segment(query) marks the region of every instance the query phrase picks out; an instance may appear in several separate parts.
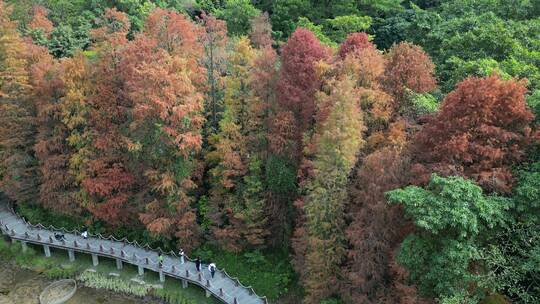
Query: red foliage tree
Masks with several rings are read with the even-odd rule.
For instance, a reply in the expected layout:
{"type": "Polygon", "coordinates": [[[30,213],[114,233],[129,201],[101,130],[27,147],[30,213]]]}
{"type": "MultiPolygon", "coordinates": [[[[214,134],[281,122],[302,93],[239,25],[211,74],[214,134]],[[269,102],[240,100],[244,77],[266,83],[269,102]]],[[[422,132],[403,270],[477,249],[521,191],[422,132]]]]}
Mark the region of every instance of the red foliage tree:
{"type": "Polygon", "coordinates": [[[86,172],[82,185],[89,196],[89,210],[96,217],[111,225],[126,224],[130,222],[136,210],[129,203],[136,180],[127,167],[128,159],[124,142],[125,135],[123,130],[127,129],[129,122],[129,110],[132,106],[131,101],[127,98],[121,76],[122,67],[117,64],[121,59],[121,53],[127,43],[126,34],[130,24],[120,27],[110,26],[118,21],[125,22],[125,15],[110,9],[106,14],[106,21],[101,29],[96,30],[96,33],[107,33],[99,44],[100,59],[94,66],[93,76],[95,80],[93,84],[95,90],[88,100],[90,107],[88,121],[88,128],[92,138],[92,148],[85,168],[86,172]]]}
{"type": "Polygon", "coordinates": [[[396,108],[400,107],[404,100],[406,91],[408,89],[418,93],[430,92],[436,88],[436,80],[434,76],[434,66],[428,54],[425,53],[421,47],[405,42],[401,42],[390,49],[387,55],[387,66],[384,76],[384,89],[394,97],[396,104],[396,108]]]}
{"type": "Polygon", "coordinates": [[[343,268],[340,292],[342,298],[351,303],[418,303],[415,288],[404,284],[402,269],[395,264],[394,251],[409,230],[399,208],[387,206],[384,196],[384,192],[409,183],[409,158],[401,152],[407,143],[407,123],[402,118],[394,101],[396,97],[384,91],[383,80],[390,63],[369,41],[366,34],[352,34],[341,46],[338,72],[348,75],[356,81],[358,99],[366,124],[367,145],[361,153],[368,156],[359,158],[356,171],[352,178],[349,191],[350,201],[347,206],[347,217],[348,225],[346,231],[347,245],[347,259],[343,268]]]}
{"type": "MultiPolygon", "coordinates": [[[[252,136],[249,140],[250,148],[259,152],[262,160],[267,161],[270,154],[270,144],[268,139],[273,138],[272,144],[276,147],[280,145],[275,141],[276,137],[272,137],[272,127],[280,127],[280,134],[286,134],[285,138],[291,138],[293,135],[292,120],[282,120],[277,117],[272,115],[273,111],[277,110],[276,91],[276,87],[279,76],[278,63],[278,56],[275,50],[269,45],[260,51],[254,62],[253,70],[250,76],[249,84],[252,89],[253,99],[250,112],[252,116],[249,121],[252,136]],[[274,123],[270,122],[273,117],[274,123]]],[[[279,247],[285,242],[288,236],[291,219],[289,212],[289,208],[288,199],[272,191],[266,191],[266,208],[265,213],[268,217],[267,226],[269,233],[267,240],[268,245],[272,247],[279,247]]],[[[282,150],[287,143],[283,143],[281,147],[275,150],[282,150]]],[[[291,112],[282,112],[277,115],[283,114],[286,115],[291,112]]]]}
{"type": "Polygon", "coordinates": [[[282,48],[281,55],[282,62],[280,74],[280,78],[277,85],[278,95],[277,99],[279,110],[276,118],[273,119],[274,127],[274,132],[273,136],[270,140],[271,144],[276,152],[280,150],[276,143],[287,143],[286,151],[296,159],[301,155],[302,145],[302,136],[304,132],[311,128],[314,122],[314,117],[316,106],[315,99],[315,95],[321,84],[321,82],[316,72],[316,63],[329,58],[329,52],[320,42],[313,33],[306,29],[298,28],[291,36],[282,48]],[[295,133],[291,135],[283,132],[289,129],[295,133]],[[282,121],[286,121],[288,126],[284,126],[282,121]],[[287,116],[289,120],[283,120],[287,116]]]}
{"type": "Polygon", "coordinates": [[[249,122],[249,129],[254,131],[252,133],[255,138],[251,138],[250,142],[258,147],[259,150],[264,150],[266,155],[268,151],[267,137],[269,130],[269,118],[270,110],[276,106],[276,96],[275,89],[278,76],[278,70],[277,66],[278,56],[276,52],[272,47],[268,46],[260,50],[253,63],[253,67],[249,79],[249,85],[252,90],[252,96],[253,100],[250,111],[251,115],[249,122]]]}
{"type": "Polygon", "coordinates": [[[354,53],[367,48],[376,48],[369,40],[369,36],[363,32],[355,33],[349,34],[345,41],[342,42],[339,48],[338,54],[343,60],[349,53],[354,53]]]}
{"type": "Polygon", "coordinates": [[[106,41],[112,41],[116,39],[124,40],[126,34],[130,28],[130,23],[127,15],[119,11],[116,8],[106,9],[102,17],[96,20],[99,26],[99,27],[91,31],[91,35],[95,43],[98,44],[102,43],[106,41]]]}
{"type": "Polygon", "coordinates": [[[416,137],[414,154],[417,165],[415,169],[419,174],[419,182],[424,182],[432,172],[437,172],[443,175],[460,175],[473,179],[487,191],[507,192],[511,189],[512,181],[511,169],[522,157],[530,135],[530,125],[533,115],[526,105],[525,97],[526,89],[524,83],[513,80],[504,81],[495,75],[485,78],[469,78],[458,84],[457,88],[446,97],[439,112],[424,127],[416,137]]]}

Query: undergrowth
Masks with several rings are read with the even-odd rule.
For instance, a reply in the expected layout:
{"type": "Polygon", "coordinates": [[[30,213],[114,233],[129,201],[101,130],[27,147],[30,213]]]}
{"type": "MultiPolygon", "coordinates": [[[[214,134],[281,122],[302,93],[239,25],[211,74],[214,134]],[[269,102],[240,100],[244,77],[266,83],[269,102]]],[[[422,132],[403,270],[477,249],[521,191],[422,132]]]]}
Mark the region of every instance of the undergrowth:
{"type": "Polygon", "coordinates": [[[215,262],[220,269],[225,269],[230,276],[237,277],[244,284],[250,284],[259,296],[267,296],[269,300],[273,301],[286,294],[297,285],[296,277],[286,252],[280,253],[264,253],[259,251],[240,253],[235,253],[220,251],[216,248],[209,246],[204,246],[194,251],[193,257],[200,256],[204,263],[215,262]]]}
{"type": "Polygon", "coordinates": [[[113,291],[118,293],[122,293],[129,294],[141,297],[148,295],[151,288],[147,285],[130,282],[123,279],[106,275],[93,271],[84,271],[76,278],[80,281],[86,286],[91,288],[100,289],[104,289],[113,291]]]}

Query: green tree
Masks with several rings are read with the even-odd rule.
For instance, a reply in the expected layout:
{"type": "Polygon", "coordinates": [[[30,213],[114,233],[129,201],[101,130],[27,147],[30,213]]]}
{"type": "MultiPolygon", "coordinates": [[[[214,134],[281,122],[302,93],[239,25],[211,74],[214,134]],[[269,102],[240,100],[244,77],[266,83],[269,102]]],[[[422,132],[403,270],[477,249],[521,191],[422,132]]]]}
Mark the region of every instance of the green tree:
{"type": "Polygon", "coordinates": [[[225,20],[227,22],[228,34],[234,36],[247,35],[250,29],[251,21],[254,17],[258,16],[261,12],[252,5],[250,0],[225,0],[223,7],[216,12],[216,16],[221,19],[225,20]]]}
{"type": "Polygon", "coordinates": [[[388,49],[394,44],[404,41],[408,41],[423,46],[427,49],[428,46],[426,41],[434,26],[440,22],[442,18],[435,12],[422,9],[413,4],[408,8],[398,13],[390,15],[385,18],[375,18],[374,23],[371,29],[374,34],[374,41],[377,46],[383,49],[388,49]]]}
{"type": "Polygon", "coordinates": [[[540,224],[540,162],[535,162],[526,166],[519,171],[518,179],[519,181],[513,192],[514,194],[513,198],[515,203],[515,215],[519,222],[540,224]]]}
{"type": "Polygon", "coordinates": [[[540,281],[540,224],[529,222],[519,222],[513,224],[499,232],[490,240],[490,245],[485,248],[482,253],[483,260],[488,271],[483,277],[482,285],[504,294],[514,303],[538,303],[540,300],[540,287],[534,283],[540,281]]]}
{"type": "Polygon", "coordinates": [[[370,26],[372,22],[372,18],[368,16],[350,15],[344,16],[339,16],[332,19],[326,19],[325,23],[325,31],[330,38],[335,42],[340,43],[344,41],[349,33],[361,32],[367,30],[370,26]]]}
{"type": "Polygon", "coordinates": [[[320,41],[322,43],[329,46],[336,46],[336,43],[329,38],[324,32],[323,26],[321,25],[317,25],[310,21],[308,18],[304,17],[299,17],[298,20],[297,24],[297,28],[303,28],[307,29],[313,33],[320,41]]]}
{"type": "Polygon", "coordinates": [[[86,45],[86,41],[78,39],[71,26],[67,25],[63,25],[57,27],[52,31],[51,36],[48,42],[48,46],[51,53],[53,55],[57,58],[70,57],[74,55],[76,51],[82,49],[86,45]]]}
{"type": "Polygon", "coordinates": [[[256,248],[260,248],[264,247],[266,238],[269,234],[267,227],[268,221],[266,216],[267,202],[265,195],[265,185],[263,177],[263,163],[256,155],[250,159],[247,173],[243,179],[243,186],[240,192],[241,194],[241,200],[244,205],[244,210],[242,214],[246,227],[244,232],[244,237],[250,246],[256,248]]]}
{"type": "Polygon", "coordinates": [[[535,116],[535,122],[537,125],[540,121],[540,89],[536,89],[538,90],[535,90],[529,95],[527,99],[527,103],[531,110],[535,116]]]}
{"type": "Polygon", "coordinates": [[[310,0],[312,8],[309,12],[308,16],[317,23],[322,23],[325,19],[329,19],[345,15],[354,15],[359,13],[357,9],[357,0],[310,0]]]}
{"type": "Polygon", "coordinates": [[[413,186],[388,192],[387,197],[390,203],[402,205],[407,216],[413,221],[417,228],[416,232],[408,236],[401,245],[397,259],[400,264],[406,267],[410,274],[410,278],[417,284],[420,291],[425,295],[441,297],[447,297],[462,293],[467,293],[472,283],[478,283],[480,279],[479,274],[478,262],[480,258],[480,250],[485,238],[486,232],[502,224],[506,215],[505,211],[510,207],[510,201],[502,197],[484,195],[481,188],[472,182],[461,177],[452,177],[444,178],[433,174],[428,186],[424,189],[419,187],[413,186]]]}
{"type": "Polygon", "coordinates": [[[400,11],[402,8],[401,3],[405,1],[401,0],[359,0],[358,7],[361,11],[371,12],[372,15],[385,15],[396,11],[400,11]]]}
{"type": "Polygon", "coordinates": [[[114,0],[114,6],[120,11],[124,12],[129,16],[129,20],[133,30],[137,31],[142,29],[144,25],[144,20],[155,7],[156,9],[156,4],[153,3],[158,1],[138,0],[114,0]]]}
{"type": "Polygon", "coordinates": [[[273,5],[271,18],[274,31],[276,31],[276,40],[285,40],[296,28],[296,24],[299,18],[308,15],[311,9],[311,5],[309,0],[276,0],[273,5]]]}

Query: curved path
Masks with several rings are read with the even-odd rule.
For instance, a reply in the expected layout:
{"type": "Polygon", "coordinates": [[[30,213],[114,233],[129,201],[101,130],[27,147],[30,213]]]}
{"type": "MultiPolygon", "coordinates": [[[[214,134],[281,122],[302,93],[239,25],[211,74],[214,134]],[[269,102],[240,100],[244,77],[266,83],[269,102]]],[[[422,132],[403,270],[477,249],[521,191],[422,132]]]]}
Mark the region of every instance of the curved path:
{"type": "Polygon", "coordinates": [[[21,241],[24,249],[27,243],[42,245],[46,256],[50,256],[50,247],[67,250],[71,261],[75,260],[75,252],[79,252],[92,255],[94,265],[98,264],[98,256],[115,259],[118,269],[122,269],[122,264],[127,263],[137,266],[141,275],[147,270],[158,272],[160,276],[160,280],[164,281],[166,276],[181,280],[183,286],[187,287],[188,282],[202,287],[206,292],[207,296],[213,295],[224,303],[231,304],[268,304],[266,297],[259,297],[251,287],[244,286],[235,278],[230,277],[224,270],[217,270],[213,279],[206,267],[202,265],[202,272],[197,272],[194,262],[186,257],[185,263],[181,263],[179,258],[174,253],[164,254],[164,261],[162,269],[158,266],[157,258],[159,250],[153,250],[147,246],[143,247],[136,243],[125,240],[118,240],[111,237],[106,238],[100,235],[92,236],[84,240],[77,231],[64,231],[51,227],[45,227],[41,225],[33,225],[16,215],[12,208],[4,202],[0,202],[0,229],[2,233],[7,235],[14,241],[21,241]],[[58,241],[54,239],[54,233],[59,231],[65,234],[65,241],[58,241]]]}

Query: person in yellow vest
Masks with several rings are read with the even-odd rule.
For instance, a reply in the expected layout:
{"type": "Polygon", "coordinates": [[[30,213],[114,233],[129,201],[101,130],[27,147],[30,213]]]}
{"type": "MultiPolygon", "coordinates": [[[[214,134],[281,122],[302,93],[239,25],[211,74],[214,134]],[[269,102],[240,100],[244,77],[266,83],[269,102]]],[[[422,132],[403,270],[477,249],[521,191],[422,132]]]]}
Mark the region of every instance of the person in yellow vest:
{"type": "Polygon", "coordinates": [[[164,257],[163,256],[161,253],[159,253],[158,258],[159,268],[162,268],[163,266],[164,257]]]}

